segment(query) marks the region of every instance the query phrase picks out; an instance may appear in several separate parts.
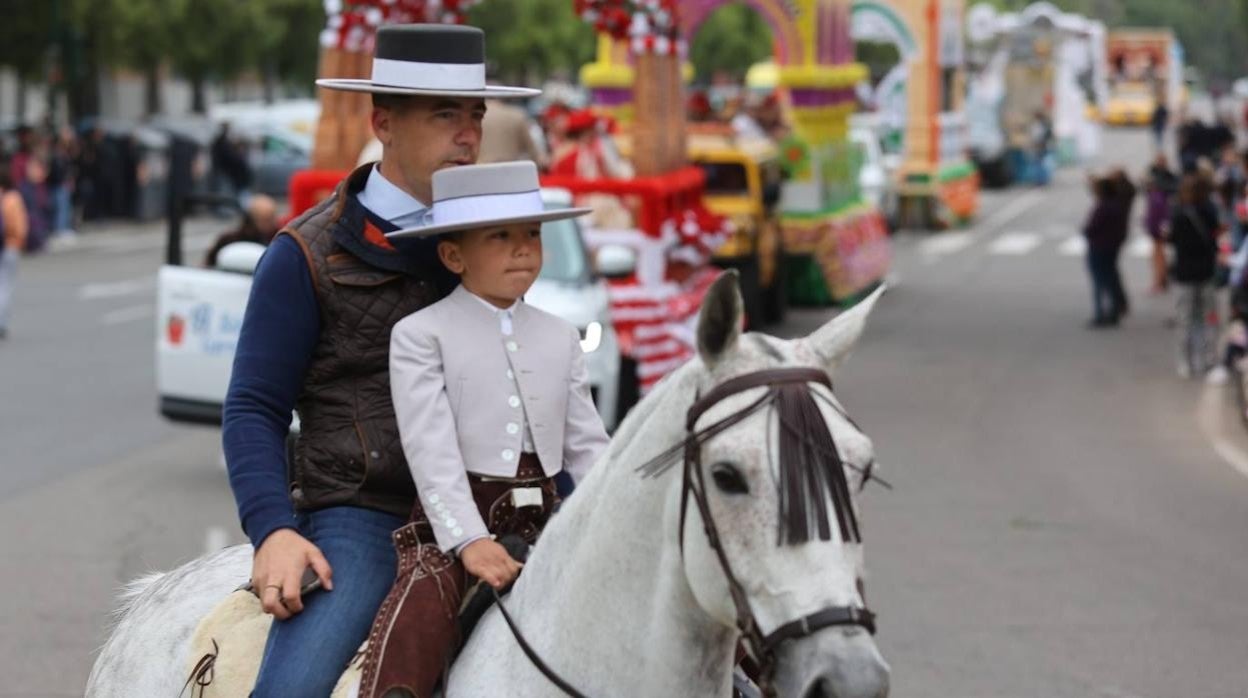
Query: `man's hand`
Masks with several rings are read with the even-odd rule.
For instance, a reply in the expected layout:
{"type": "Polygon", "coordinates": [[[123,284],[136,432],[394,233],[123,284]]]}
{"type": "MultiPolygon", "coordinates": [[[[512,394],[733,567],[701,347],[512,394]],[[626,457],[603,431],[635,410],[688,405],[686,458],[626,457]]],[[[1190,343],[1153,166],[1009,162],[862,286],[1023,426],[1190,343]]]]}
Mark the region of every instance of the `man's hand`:
{"type": "Polygon", "coordinates": [[[300,591],[302,577],[305,569],[310,567],[316,572],[325,590],[332,590],[332,569],[319,549],[293,529],[279,529],[268,536],[256,551],[253,563],[252,582],[261,599],[263,610],[281,620],[286,620],[303,610],[300,591]]]}
{"type": "Polygon", "coordinates": [[[501,590],[517,578],[523,565],[512,558],[503,546],[488,538],[483,538],[471,543],[461,551],[460,556],[466,571],[495,588],[501,590]]]}

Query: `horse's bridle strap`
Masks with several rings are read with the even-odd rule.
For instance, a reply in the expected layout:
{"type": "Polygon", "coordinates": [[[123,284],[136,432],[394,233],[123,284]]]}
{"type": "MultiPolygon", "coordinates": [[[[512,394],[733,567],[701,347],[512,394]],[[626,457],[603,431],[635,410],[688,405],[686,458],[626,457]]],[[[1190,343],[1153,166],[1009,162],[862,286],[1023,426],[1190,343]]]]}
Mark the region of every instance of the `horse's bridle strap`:
{"type": "Polygon", "coordinates": [[[788,640],[799,639],[813,634],[825,628],[835,626],[857,626],[865,629],[872,634],[876,633],[875,616],[869,609],[845,606],[827,608],[782,625],[764,638],[763,647],[766,652],[773,652],[778,644],[788,640]]]}
{"type": "Polygon", "coordinates": [[[732,378],[714,387],[710,392],[696,400],[687,412],[686,430],[692,432],[697,420],[707,409],[730,396],[757,387],[772,387],[779,384],[812,382],[822,384],[831,388],[831,382],[825,370],[812,367],[798,367],[796,368],[766,369],[732,378]]]}

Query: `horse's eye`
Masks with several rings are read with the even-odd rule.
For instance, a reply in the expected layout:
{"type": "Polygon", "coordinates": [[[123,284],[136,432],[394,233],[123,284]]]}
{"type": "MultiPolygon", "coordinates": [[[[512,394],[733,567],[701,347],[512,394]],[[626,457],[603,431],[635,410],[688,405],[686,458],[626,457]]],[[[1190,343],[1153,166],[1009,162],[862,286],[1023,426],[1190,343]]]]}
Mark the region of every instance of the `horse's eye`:
{"type": "Polygon", "coordinates": [[[711,468],[711,473],[717,487],[723,492],[729,494],[749,494],[749,487],[741,473],[732,464],[721,462],[714,464],[711,468]]]}

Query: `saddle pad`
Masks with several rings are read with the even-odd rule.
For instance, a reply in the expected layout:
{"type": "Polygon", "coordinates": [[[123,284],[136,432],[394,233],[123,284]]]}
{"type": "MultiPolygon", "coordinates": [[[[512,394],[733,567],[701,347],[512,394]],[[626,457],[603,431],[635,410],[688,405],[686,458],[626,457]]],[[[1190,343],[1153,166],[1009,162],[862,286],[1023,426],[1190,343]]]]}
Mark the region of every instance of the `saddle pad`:
{"type": "Polygon", "coordinates": [[[228,596],[200,621],[192,639],[186,676],[191,678],[192,693],[198,698],[235,698],[249,695],[254,687],[272,619],[270,615],[264,613],[258,598],[248,591],[238,590],[228,596]],[[205,658],[215,654],[211,669],[203,672],[202,681],[197,681],[192,675],[205,658]]]}
{"type": "MultiPolygon", "coordinates": [[[[264,649],[273,618],[264,612],[257,597],[249,591],[240,590],[232,593],[202,619],[193,635],[186,676],[191,679],[192,693],[196,698],[238,698],[250,695],[257,679],[264,649]],[[202,681],[196,681],[192,675],[207,661],[211,661],[211,668],[200,672],[202,681]]],[[[354,698],[359,682],[363,652],[362,647],[344,673],[332,694],[332,698],[354,698]]]]}

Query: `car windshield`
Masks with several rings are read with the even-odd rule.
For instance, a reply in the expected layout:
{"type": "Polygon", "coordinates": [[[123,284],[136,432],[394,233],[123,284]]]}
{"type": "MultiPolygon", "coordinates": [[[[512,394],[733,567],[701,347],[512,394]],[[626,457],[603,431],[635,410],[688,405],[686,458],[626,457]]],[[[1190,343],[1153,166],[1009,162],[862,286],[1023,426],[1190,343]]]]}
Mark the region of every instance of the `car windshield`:
{"type": "Polygon", "coordinates": [[[576,219],[565,219],[543,223],[542,228],[543,264],[540,274],[540,278],[561,282],[579,282],[586,278],[589,268],[587,255],[576,219]]]}
{"type": "Polygon", "coordinates": [[[719,163],[703,162],[699,164],[706,176],[706,183],[705,190],[707,194],[748,194],[749,184],[745,166],[737,163],[719,163]]]}

